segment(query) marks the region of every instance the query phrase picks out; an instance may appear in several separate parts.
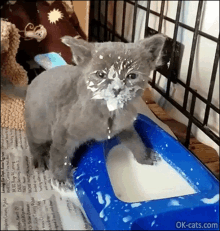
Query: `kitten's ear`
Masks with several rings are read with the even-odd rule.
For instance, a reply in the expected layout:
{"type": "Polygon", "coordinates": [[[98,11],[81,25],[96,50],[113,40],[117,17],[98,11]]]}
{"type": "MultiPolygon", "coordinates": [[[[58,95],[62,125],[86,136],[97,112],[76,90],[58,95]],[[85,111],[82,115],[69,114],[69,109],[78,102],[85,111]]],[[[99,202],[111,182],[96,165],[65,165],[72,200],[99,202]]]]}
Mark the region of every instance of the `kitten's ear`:
{"type": "Polygon", "coordinates": [[[91,43],[86,42],[86,41],[81,39],[77,39],[73,37],[69,36],[65,36],[61,38],[61,41],[66,45],[70,47],[72,52],[73,58],[73,62],[77,65],[84,63],[85,61],[89,61],[90,60],[92,56],[91,55],[92,46],[91,43]]]}
{"type": "Polygon", "coordinates": [[[160,34],[156,34],[156,35],[149,37],[139,41],[139,42],[143,48],[146,52],[146,54],[151,62],[155,62],[155,65],[160,65],[159,63],[162,49],[163,49],[164,44],[166,40],[166,37],[164,35],[160,34]]]}

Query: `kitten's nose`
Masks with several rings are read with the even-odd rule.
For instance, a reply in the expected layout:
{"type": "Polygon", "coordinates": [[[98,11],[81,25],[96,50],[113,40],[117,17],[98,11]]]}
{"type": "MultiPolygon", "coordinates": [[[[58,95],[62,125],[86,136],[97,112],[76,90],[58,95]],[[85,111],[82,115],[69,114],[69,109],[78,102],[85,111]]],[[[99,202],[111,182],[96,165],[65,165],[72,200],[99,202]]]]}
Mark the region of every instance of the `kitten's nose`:
{"type": "Polygon", "coordinates": [[[113,88],[113,91],[116,97],[120,92],[121,90],[121,88],[117,89],[113,88]]]}

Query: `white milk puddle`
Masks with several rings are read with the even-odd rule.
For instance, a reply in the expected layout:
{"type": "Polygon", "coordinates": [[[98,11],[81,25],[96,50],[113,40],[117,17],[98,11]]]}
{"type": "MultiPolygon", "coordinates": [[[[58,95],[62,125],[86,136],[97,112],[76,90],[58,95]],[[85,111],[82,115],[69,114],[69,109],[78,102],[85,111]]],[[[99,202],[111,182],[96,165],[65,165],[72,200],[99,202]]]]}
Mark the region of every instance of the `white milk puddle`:
{"type": "Polygon", "coordinates": [[[159,161],[157,165],[152,166],[139,164],[134,158],[132,153],[121,145],[118,145],[109,152],[107,163],[107,168],[111,183],[113,187],[116,196],[121,200],[125,202],[137,202],[155,199],[169,198],[171,197],[187,195],[197,193],[180,174],[174,169],[164,160],[159,161]]]}

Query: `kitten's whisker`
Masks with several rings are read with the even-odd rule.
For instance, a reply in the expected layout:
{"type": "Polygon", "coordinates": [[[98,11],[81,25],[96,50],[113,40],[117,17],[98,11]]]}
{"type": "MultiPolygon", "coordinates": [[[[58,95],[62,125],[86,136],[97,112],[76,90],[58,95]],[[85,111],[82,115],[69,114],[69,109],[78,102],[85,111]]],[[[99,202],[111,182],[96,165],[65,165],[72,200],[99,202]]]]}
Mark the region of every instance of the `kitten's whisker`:
{"type": "Polygon", "coordinates": [[[99,71],[97,70],[96,70],[92,72],[91,71],[90,75],[95,74],[99,71]]]}
{"type": "Polygon", "coordinates": [[[145,76],[149,74],[143,73],[145,72],[135,71],[137,73],[145,76]]]}
{"type": "Polygon", "coordinates": [[[105,79],[103,80],[99,83],[97,84],[98,86],[107,80],[105,79]]]}

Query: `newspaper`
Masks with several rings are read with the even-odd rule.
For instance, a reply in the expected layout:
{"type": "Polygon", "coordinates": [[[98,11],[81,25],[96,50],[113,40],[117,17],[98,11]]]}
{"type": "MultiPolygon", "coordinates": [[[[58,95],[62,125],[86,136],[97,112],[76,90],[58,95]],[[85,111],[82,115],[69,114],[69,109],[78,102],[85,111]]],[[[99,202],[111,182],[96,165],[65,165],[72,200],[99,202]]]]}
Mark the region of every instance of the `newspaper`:
{"type": "Polygon", "coordinates": [[[36,170],[32,167],[30,154],[28,148],[22,148],[18,146],[9,145],[12,147],[6,148],[2,147],[1,150],[1,230],[87,230],[92,228],[83,214],[80,208],[75,205],[79,202],[77,196],[74,196],[74,191],[72,198],[70,193],[68,196],[62,196],[59,192],[55,191],[51,185],[49,173],[48,171],[42,172],[36,170]]]}

